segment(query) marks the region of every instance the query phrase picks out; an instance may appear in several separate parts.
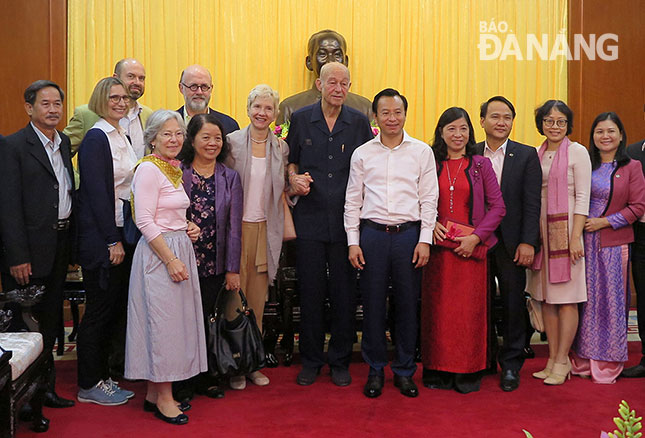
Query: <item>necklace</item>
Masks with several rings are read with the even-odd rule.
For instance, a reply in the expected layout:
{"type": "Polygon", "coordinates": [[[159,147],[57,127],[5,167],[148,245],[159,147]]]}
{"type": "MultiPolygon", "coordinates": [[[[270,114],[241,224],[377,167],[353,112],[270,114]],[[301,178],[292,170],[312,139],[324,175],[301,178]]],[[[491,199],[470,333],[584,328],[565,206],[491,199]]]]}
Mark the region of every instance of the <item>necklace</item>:
{"type": "Polygon", "coordinates": [[[257,144],[261,144],[266,142],[268,138],[268,134],[267,137],[265,139],[261,140],[256,140],[251,137],[252,142],[256,143],[257,144]]]}
{"type": "Polygon", "coordinates": [[[454,193],[456,180],[458,176],[464,161],[463,156],[460,160],[459,166],[456,173],[455,177],[453,179],[451,176],[449,163],[450,161],[446,162],[446,167],[448,175],[449,189],[449,207],[450,213],[454,213],[454,193]]]}
{"type": "Polygon", "coordinates": [[[199,165],[194,162],[193,163],[192,167],[195,172],[196,173],[203,178],[208,178],[213,175],[215,166],[212,164],[203,165],[199,165]]]}

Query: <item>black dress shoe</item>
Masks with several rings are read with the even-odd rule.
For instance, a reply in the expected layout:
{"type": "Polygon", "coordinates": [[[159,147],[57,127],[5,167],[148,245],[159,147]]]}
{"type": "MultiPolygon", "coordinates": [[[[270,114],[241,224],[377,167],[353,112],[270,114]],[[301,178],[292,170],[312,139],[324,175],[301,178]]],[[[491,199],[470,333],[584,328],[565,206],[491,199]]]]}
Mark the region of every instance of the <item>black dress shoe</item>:
{"type": "Polygon", "coordinates": [[[345,368],[335,367],[331,369],[331,379],[333,383],[337,386],[343,387],[350,385],[352,380],[349,371],[345,368]]]}
{"type": "Polygon", "coordinates": [[[535,353],[531,346],[527,346],[523,348],[522,353],[522,357],[525,359],[531,359],[535,358],[535,353]]]}
{"type": "MultiPolygon", "coordinates": [[[[144,399],[143,408],[144,412],[155,412],[158,410],[156,404],[144,399]]],[[[183,412],[190,410],[192,406],[188,403],[183,402],[178,405],[179,409],[183,412]]]]}
{"type": "Polygon", "coordinates": [[[194,388],[181,388],[173,392],[173,398],[181,403],[189,403],[194,397],[194,392],[195,394],[194,388]]]}
{"type": "Polygon", "coordinates": [[[48,431],[50,422],[50,420],[42,416],[38,417],[40,418],[32,420],[31,430],[37,433],[42,433],[48,431]]]}
{"type": "Polygon", "coordinates": [[[20,421],[27,422],[32,421],[34,417],[33,412],[33,410],[30,403],[28,402],[23,405],[18,414],[18,417],[20,421]]]}
{"type": "Polygon", "coordinates": [[[394,386],[398,388],[403,395],[409,397],[417,397],[419,393],[417,385],[413,381],[412,377],[406,376],[401,376],[394,374],[394,386]]]}
{"type": "Polygon", "coordinates": [[[624,369],[620,375],[620,377],[631,378],[640,378],[645,377],[645,365],[642,363],[640,363],[636,365],[626,369],[624,369]]]}
{"type": "Polygon", "coordinates": [[[51,391],[46,393],[45,394],[43,402],[44,405],[51,408],[66,408],[74,406],[75,402],[72,400],[65,399],[58,396],[55,392],[51,391]]]}
{"type": "Polygon", "coordinates": [[[273,353],[269,353],[267,352],[265,356],[265,366],[268,368],[274,368],[278,367],[279,363],[277,358],[276,357],[273,353]]]}
{"type": "Polygon", "coordinates": [[[384,383],[384,376],[369,376],[363,390],[364,395],[369,398],[374,398],[378,397],[382,394],[382,390],[384,383]]]}
{"type": "Polygon", "coordinates": [[[225,396],[225,391],[220,387],[216,385],[214,385],[205,389],[205,390],[202,394],[202,395],[206,395],[207,397],[217,399],[224,398],[225,396]]]}
{"type": "Polygon", "coordinates": [[[189,417],[185,414],[180,414],[175,417],[168,417],[163,414],[157,409],[156,408],[155,415],[156,417],[168,423],[176,425],[183,425],[188,423],[189,417]]]}
{"type": "Polygon", "coordinates": [[[501,389],[506,392],[510,392],[516,390],[519,386],[520,379],[518,371],[510,370],[503,370],[501,375],[500,384],[501,389]]]}
{"type": "Polygon", "coordinates": [[[316,379],[320,372],[320,368],[315,368],[303,367],[296,379],[298,384],[304,386],[308,386],[314,383],[316,379]]]}

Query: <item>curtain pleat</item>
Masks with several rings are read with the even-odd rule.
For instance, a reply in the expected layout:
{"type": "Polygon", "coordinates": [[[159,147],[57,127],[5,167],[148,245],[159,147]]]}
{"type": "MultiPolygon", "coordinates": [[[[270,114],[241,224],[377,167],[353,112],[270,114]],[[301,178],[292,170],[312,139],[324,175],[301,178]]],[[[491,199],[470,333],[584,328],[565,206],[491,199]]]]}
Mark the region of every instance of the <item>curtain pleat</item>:
{"type": "Polygon", "coordinates": [[[430,142],[439,114],[449,106],[462,106],[469,112],[476,128],[477,140],[483,140],[483,132],[479,126],[479,105],[493,95],[502,94],[514,103],[518,114],[512,138],[535,146],[542,142],[533,122],[533,109],[548,98],[567,99],[567,59],[561,56],[553,60],[534,58],[527,60],[526,38],[533,34],[540,42],[543,34],[547,36],[549,54],[558,34],[567,32],[567,0],[271,0],[68,0],[68,113],[72,115],[74,107],[87,102],[97,81],[112,74],[115,62],[124,57],[136,57],[146,66],[146,90],[141,102],[153,108],[178,108],[184,102],[177,86],[182,69],[196,62],[211,70],[214,86],[210,106],[234,117],[243,127],[249,123],[246,113],[246,96],[256,84],[265,83],[277,89],[283,98],[309,88],[315,76],[305,68],[306,45],[311,33],[328,28],[336,30],[347,39],[352,91],[370,99],[383,88],[392,87],[406,95],[410,102],[406,130],[415,137],[430,142]],[[502,47],[514,38],[521,51],[520,56],[483,60],[478,45],[494,21],[498,32],[489,32],[498,38],[502,47]],[[506,32],[500,32],[500,23],[505,23],[506,32]]]}

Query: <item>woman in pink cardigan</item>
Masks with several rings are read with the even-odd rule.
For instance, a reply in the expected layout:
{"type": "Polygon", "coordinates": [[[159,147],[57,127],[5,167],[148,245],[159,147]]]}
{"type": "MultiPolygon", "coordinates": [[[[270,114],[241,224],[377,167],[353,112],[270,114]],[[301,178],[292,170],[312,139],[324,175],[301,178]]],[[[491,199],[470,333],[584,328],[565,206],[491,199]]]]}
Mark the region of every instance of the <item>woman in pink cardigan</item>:
{"type": "Polygon", "coordinates": [[[589,215],[584,228],[584,242],[586,258],[587,301],[581,305],[579,329],[573,346],[572,363],[572,373],[592,379],[596,383],[614,383],[628,358],[627,337],[629,243],[634,241],[633,224],[645,211],[645,182],[640,163],[630,160],[626,152],[626,136],[622,122],[614,112],[605,112],[596,117],[591,128],[589,152],[592,164],[591,194],[589,215]]]}
{"type": "Polygon", "coordinates": [[[200,236],[199,226],[185,220],[190,201],[182,184],[183,173],[176,158],[182,147],[185,131],[184,121],[176,111],[158,110],[149,117],[144,135],[145,144],[154,152],[142,159],[135,172],[132,184],[134,203],[134,221],[144,237],[138,242],[133,259],[129,286],[125,367],[125,378],[147,380],[147,390],[143,405],[143,410],[154,412],[156,417],[171,424],[182,425],[189,421],[185,413],[191,406],[186,403],[180,403],[173,399],[171,382],[185,380],[207,370],[206,346],[199,280],[193,243],[200,236]]]}

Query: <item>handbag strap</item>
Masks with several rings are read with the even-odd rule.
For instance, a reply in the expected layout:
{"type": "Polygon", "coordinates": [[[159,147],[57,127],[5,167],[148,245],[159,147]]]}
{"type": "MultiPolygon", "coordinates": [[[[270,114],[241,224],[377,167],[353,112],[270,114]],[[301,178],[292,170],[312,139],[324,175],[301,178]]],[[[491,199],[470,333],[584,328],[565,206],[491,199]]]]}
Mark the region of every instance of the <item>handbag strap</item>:
{"type": "MultiPolygon", "coordinates": [[[[220,311],[221,306],[223,298],[225,294],[231,292],[223,284],[220,290],[216,301],[213,307],[213,318],[216,318],[220,311]]],[[[237,313],[245,313],[248,308],[248,303],[243,291],[239,288],[238,292],[242,305],[242,309],[237,309],[237,313]]]]}

